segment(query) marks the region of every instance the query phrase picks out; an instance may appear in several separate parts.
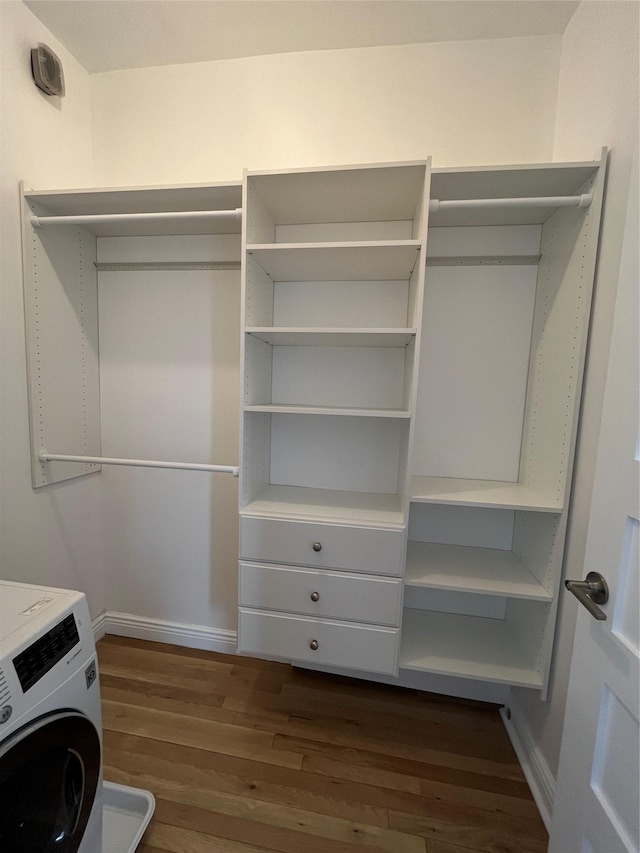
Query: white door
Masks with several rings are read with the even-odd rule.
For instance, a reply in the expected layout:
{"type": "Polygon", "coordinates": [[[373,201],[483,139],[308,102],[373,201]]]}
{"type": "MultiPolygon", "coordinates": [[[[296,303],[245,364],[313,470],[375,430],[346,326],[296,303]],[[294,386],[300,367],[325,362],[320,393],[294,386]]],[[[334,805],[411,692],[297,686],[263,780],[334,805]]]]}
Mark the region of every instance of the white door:
{"type": "Polygon", "coordinates": [[[640,651],[639,632],[639,562],[638,299],[638,162],[632,178],[622,252],[615,317],[583,578],[592,570],[603,575],[609,586],[609,603],[602,605],[607,621],[597,621],[585,608],[579,608],[549,848],[550,853],[636,853],[640,850],[640,769],[639,688],[640,651]]]}

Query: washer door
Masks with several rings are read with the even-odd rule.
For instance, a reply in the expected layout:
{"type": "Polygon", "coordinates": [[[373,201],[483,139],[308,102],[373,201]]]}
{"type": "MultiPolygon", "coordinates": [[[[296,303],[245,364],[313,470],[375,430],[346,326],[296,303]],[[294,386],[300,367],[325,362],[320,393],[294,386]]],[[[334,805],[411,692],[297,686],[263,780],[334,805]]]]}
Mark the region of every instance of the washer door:
{"type": "Polygon", "coordinates": [[[83,715],[74,711],[59,711],[31,722],[0,746],[0,850],[15,853],[76,853],[81,842],[93,805],[100,776],[101,756],[99,736],[93,724],[83,715]]]}

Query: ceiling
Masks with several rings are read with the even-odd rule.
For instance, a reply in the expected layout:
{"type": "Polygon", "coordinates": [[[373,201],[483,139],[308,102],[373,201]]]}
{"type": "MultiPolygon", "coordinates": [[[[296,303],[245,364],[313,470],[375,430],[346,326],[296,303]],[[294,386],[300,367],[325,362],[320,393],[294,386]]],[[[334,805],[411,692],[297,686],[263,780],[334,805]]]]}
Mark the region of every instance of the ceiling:
{"type": "Polygon", "coordinates": [[[288,52],[535,35],[561,34],[580,2],[558,0],[25,0],[27,6],[90,72],[227,59],[288,52]]]}

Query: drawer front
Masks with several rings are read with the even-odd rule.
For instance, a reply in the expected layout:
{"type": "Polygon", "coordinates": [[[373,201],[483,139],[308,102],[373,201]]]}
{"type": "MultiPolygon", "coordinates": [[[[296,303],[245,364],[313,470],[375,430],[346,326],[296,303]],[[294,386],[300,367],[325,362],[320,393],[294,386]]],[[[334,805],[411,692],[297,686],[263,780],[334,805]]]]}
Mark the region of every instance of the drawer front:
{"type": "Polygon", "coordinates": [[[285,563],[323,568],[346,569],[350,571],[399,576],[403,575],[405,530],[345,526],[252,517],[241,518],[241,540],[240,553],[241,559],[285,563]]]}
{"type": "Polygon", "coordinates": [[[315,616],[394,626],[399,626],[402,603],[402,579],[375,577],[333,571],[240,562],[239,566],[239,597],[241,606],[290,612],[315,616]]]}
{"type": "Polygon", "coordinates": [[[388,674],[396,674],[397,668],[399,629],[355,624],[322,619],[248,609],[241,606],[239,610],[239,651],[259,656],[263,654],[268,656],[388,674]]]}

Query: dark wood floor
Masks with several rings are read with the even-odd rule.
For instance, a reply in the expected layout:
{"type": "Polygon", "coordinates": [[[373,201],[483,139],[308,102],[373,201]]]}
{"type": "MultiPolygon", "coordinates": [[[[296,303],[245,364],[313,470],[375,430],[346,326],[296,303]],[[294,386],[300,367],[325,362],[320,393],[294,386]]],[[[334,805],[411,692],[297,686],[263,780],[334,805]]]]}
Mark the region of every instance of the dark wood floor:
{"type": "Polygon", "coordinates": [[[156,797],[156,811],[138,853],[255,853],[262,851],[285,853],[414,853],[543,853],[548,845],[546,832],[495,706],[447,699],[439,696],[295,669],[286,665],[109,636],[98,643],[104,720],[105,779],[150,790],[156,797]]]}

